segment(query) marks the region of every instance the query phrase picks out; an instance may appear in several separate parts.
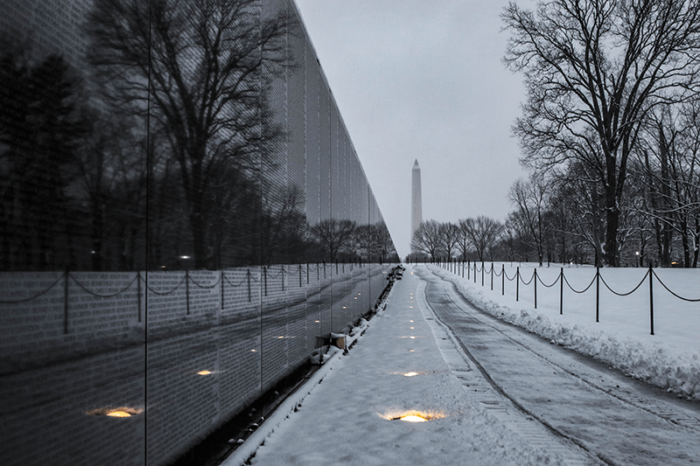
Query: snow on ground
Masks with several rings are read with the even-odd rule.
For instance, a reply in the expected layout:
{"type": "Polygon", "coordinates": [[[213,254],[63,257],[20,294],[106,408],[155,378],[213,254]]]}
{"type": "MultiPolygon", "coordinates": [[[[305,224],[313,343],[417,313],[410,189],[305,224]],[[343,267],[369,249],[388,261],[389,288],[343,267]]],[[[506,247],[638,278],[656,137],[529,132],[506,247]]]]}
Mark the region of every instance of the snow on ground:
{"type": "MultiPolygon", "coordinates": [[[[371,321],[366,333],[347,356],[338,355],[326,364],[333,364],[321,381],[312,387],[303,386],[303,401],[297,412],[283,411],[280,419],[267,421],[275,431],[264,435],[264,444],[252,460],[253,465],[307,465],[352,464],[375,465],[399,464],[410,465],[441,464],[523,465],[562,464],[559,457],[524,441],[504,424],[486,412],[483,407],[450,370],[442,356],[432,332],[416,299],[416,291],[419,280],[409,269],[395,287],[388,307],[371,321]],[[429,422],[412,423],[393,419],[409,413],[433,416],[429,422]],[[410,372],[418,372],[413,376],[404,376],[410,372]]],[[[225,462],[225,466],[238,465],[247,458],[234,455],[225,462]]]]}
{"type": "MultiPolygon", "coordinates": [[[[631,295],[624,297],[615,296],[600,282],[599,323],[596,323],[596,282],[584,294],[576,294],[564,284],[563,315],[560,315],[560,284],[547,288],[537,283],[537,309],[534,308],[534,288],[532,283],[526,286],[521,283],[517,303],[515,281],[505,281],[505,295],[502,297],[502,278],[494,276],[493,292],[491,288],[490,263],[486,263],[483,288],[480,270],[475,284],[472,270],[470,279],[461,277],[462,270],[458,267],[459,276],[433,265],[427,267],[455,283],[461,294],[475,306],[498,318],[519,326],[561,345],[593,357],[621,370],[626,374],[676,393],[690,399],[700,400],[700,303],[685,302],[673,296],[654,278],[653,287],[654,311],[654,335],[650,335],[650,296],[648,279],[631,295]]],[[[700,271],[693,269],[654,269],[660,278],[675,294],[692,299],[700,298],[700,271]]],[[[634,268],[601,269],[601,275],[607,284],[617,293],[627,293],[634,289],[644,277],[648,269],[634,268]]],[[[566,266],[562,270],[573,288],[580,291],[587,287],[595,276],[595,268],[566,266]]],[[[499,274],[504,265],[507,278],[514,278],[518,265],[524,281],[530,281],[536,264],[494,263],[494,269],[499,274]]],[[[537,273],[546,285],[551,285],[561,273],[561,266],[537,267],[537,273]]]]}

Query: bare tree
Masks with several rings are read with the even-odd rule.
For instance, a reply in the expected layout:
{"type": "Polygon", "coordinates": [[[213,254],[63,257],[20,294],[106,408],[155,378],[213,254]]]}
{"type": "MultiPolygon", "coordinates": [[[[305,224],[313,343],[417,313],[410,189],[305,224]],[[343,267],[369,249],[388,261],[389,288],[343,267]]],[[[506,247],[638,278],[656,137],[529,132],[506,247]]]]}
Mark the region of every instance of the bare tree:
{"type": "Polygon", "coordinates": [[[431,261],[435,261],[440,251],[442,244],[440,228],[440,224],[434,220],[428,220],[420,223],[417,229],[415,230],[411,244],[412,251],[425,254],[429,256],[431,261]]]}
{"type": "MultiPolygon", "coordinates": [[[[92,41],[88,57],[111,101],[125,112],[143,116],[150,115],[150,123],[163,129],[177,163],[190,227],[196,268],[205,267],[213,251],[210,245],[213,188],[222,186],[212,180],[232,166],[241,173],[256,171],[260,165],[260,147],[262,140],[275,137],[278,132],[274,127],[264,125],[267,109],[266,100],[269,78],[279,72],[285,62],[282,40],[285,29],[285,17],[263,18],[255,0],[207,0],[192,2],[165,0],[146,2],[139,0],[96,0],[87,28],[92,41]]],[[[235,177],[227,188],[235,190],[235,177]]]]}
{"type": "Polygon", "coordinates": [[[456,257],[456,252],[458,248],[458,244],[460,243],[460,229],[458,225],[449,222],[440,224],[440,235],[442,243],[442,249],[446,254],[448,261],[451,261],[453,257],[456,257]]]}
{"type": "Polygon", "coordinates": [[[512,221],[519,223],[519,230],[526,233],[537,254],[539,265],[543,264],[546,243],[550,225],[545,219],[549,202],[548,195],[549,185],[543,177],[538,175],[532,175],[529,181],[518,179],[511,188],[509,195],[510,200],[516,207],[517,215],[512,216],[512,221]]]}
{"type": "Polygon", "coordinates": [[[700,49],[700,2],[692,0],[554,0],[539,3],[536,13],[521,9],[512,1],[501,16],[511,33],[505,60],[510,69],[524,73],[528,94],[523,117],[517,120],[513,131],[519,136],[527,164],[538,169],[546,169],[575,160],[585,164],[603,190],[605,213],[604,255],[608,265],[618,265],[618,231],[629,159],[634,150],[645,115],[657,104],[681,101],[698,89],[698,53],[700,49]]]}
{"type": "Polygon", "coordinates": [[[461,220],[458,222],[459,232],[459,240],[457,246],[464,260],[466,260],[469,252],[471,252],[472,243],[468,231],[468,226],[465,220],[461,220]]]}
{"type": "Polygon", "coordinates": [[[484,261],[487,252],[492,252],[498,240],[503,227],[501,223],[485,216],[480,216],[475,219],[469,218],[460,222],[464,222],[464,227],[476,251],[478,257],[480,261],[484,261]]]}
{"type": "Polygon", "coordinates": [[[654,227],[660,264],[666,266],[671,265],[674,232],[679,235],[683,252],[683,263],[687,268],[697,263],[700,218],[700,189],[698,185],[700,177],[700,101],[696,100],[682,105],[661,107],[651,114],[645,127],[644,136],[639,152],[641,162],[635,165],[639,170],[639,179],[644,186],[646,196],[642,193],[636,203],[643,215],[649,218],[654,227]]]}

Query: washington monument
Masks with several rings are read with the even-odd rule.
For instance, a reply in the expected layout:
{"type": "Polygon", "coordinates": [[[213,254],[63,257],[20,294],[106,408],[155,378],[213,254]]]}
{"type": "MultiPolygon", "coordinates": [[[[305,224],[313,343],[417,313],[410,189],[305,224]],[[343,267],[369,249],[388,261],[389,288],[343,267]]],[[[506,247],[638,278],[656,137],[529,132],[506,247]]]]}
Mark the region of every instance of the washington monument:
{"type": "Polygon", "coordinates": [[[422,206],[421,183],[421,174],[420,167],[416,158],[412,171],[412,205],[411,236],[411,240],[413,239],[413,235],[422,221],[422,206]]]}

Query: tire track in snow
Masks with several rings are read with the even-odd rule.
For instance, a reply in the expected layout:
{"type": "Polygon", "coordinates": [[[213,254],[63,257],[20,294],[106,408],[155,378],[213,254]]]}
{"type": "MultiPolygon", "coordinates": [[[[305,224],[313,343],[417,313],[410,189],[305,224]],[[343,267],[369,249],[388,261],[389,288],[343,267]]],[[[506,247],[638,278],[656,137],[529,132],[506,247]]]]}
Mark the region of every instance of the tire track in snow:
{"type": "MultiPolygon", "coordinates": [[[[479,362],[454,334],[450,326],[443,322],[427,300],[424,292],[427,283],[424,278],[418,289],[418,295],[423,308],[425,306],[424,317],[428,320],[436,320],[439,324],[431,325],[440,350],[446,362],[457,378],[462,380],[465,391],[476,398],[487,412],[510,427],[513,432],[530,443],[551,452],[556,452],[567,466],[583,466],[595,461],[598,465],[597,456],[531,413],[501,389],[479,362]],[[480,371],[477,376],[466,363],[465,357],[480,371]],[[450,342],[446,343],[442,334],[449,338],[450,342]],[[517,410],[509,409],[508,402],[517,410]],[[538,425],[532,421],[538,421],[538,425]]],[[[606,464],[612,464],[602,460],[606,464]]]]}

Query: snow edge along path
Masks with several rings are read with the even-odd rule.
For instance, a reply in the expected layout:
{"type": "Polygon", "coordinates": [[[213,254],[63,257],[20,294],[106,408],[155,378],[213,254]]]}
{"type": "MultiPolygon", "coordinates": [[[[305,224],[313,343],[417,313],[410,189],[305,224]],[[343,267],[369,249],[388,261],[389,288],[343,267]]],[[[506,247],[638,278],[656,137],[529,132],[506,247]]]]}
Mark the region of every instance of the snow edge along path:
{"type": "MultiPolygon", "coordinates": [[[[283,402],[279,406],[250,437],[220,464],[220,466],[243,466],[253,456],[264,443],[267,438],[271,436],[278,427],[294,413],[295,408],[303,402],[334,368],[341,369],[344,362],[343,351],[332,346],[336,350],[329,358],[311,377],[283,402]]],[[[385,309],[394,292],[393,284],[384,301],[377,304],[375,316],[385,309]]],[[[358,328],[358,332],[353,336],[348,335],[347,348],[359,339],[370,325],[365,324],[363,328],[358,328]]]]}
{"type": "Polygon", "coordinates": [[[686,355],[675,357],[668,354],[663,345],[657,343],[649,345],[630,338],[621,338],[604,330],[589,329],[566,321],[555,321],[534,309],[516,309],[496,303],[486,297],[484,291],[475,289],[464,279],[435,266],[428,266],[429,270],[438,276],[453,283],[462,297],[480,310],[494,317],[520,327],[549,340],[553,343],[573,350],[583,355],[591,357],[621,371],[626,375],[674,393],[689,400],[700,401],[700,362],[686,355]]]}

